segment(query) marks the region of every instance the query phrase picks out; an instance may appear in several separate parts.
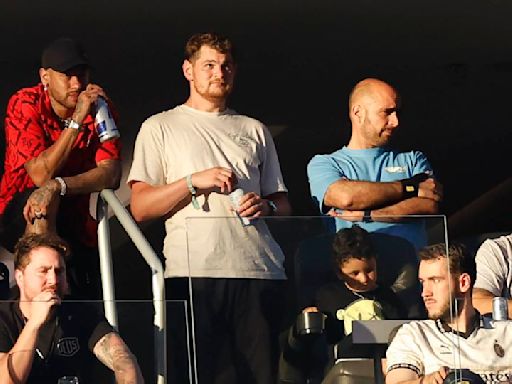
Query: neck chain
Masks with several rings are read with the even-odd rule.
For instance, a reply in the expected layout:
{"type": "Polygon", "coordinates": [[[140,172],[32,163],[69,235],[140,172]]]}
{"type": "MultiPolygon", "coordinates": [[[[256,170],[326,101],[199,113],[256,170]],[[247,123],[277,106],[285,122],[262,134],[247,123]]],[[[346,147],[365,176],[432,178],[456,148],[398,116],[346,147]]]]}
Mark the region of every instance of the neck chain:
{"type": "Polygon", "coordinates": [[[356,296],[361,299],[366,300],[367,298],[362,295],[349,287],[345,282],[345,285],[350,292],[356,296]]]}

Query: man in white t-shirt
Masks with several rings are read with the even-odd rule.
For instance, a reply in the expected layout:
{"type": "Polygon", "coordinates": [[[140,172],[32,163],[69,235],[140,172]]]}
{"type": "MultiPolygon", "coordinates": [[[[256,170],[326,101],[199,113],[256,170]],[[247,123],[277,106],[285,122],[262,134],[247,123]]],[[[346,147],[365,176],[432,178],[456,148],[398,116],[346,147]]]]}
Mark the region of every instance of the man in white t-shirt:
{"type": "MultiPolygon", "coordinates": [[[[190,96],[184,104],[148,118],[142,125],[136,141],[133,164],[128,179],[132,189],[131,210],[137,222],[165,216],[166,237],[164,247],[167,299],[188,299],[188,276],[192,276],[193,307],[199,383],[270,383],[275,381],[278,330],[283,306],[284,256],[261,217],[290,214],[291,210],[272,137],[263,123],[226,108],[227,99],[232,90],[236,70],[231,42],[226,38],[210,33],[193,35],[186,44],[183,72],[189,83],[190,96]],[[229,194],[236,189],[242,190],[239,208],[234,213],[229,194]]],[[[188,379],[179,366],[168,370],[179,384],[188,379]]]]}
{"type": "Polygon", "coordinates": [[[509,318],[512,319],[512,234],[511,234],[494,239],[489,239],[484,242],[476,253],[477,276],[473,292],[473,301],[476,308],[482,313],[487,313],[492,312],[492,301],[494,297],[507,297],[509,318]]]}
{"type": "Polygon", "coordinates": [[[419,279],[423,286],[422,295],[430,320],[413,321],[400,328],[387,350],[387,369],[386,384],[420,383],[425,384],[442,384],[449,372],[455,370],[458,375],[462,369],[476,376],[470,382],[499,383],[512,383],[512,359],[510,355],[512,348],[512,323],[505,321],[493,321],[480,315],[472,305],[471,293],[476,274],[476,267],[473,255],[460,245],[449,245],[447,258],[445,244],[438,244],[423,249],[420,254],[419,279]]]}

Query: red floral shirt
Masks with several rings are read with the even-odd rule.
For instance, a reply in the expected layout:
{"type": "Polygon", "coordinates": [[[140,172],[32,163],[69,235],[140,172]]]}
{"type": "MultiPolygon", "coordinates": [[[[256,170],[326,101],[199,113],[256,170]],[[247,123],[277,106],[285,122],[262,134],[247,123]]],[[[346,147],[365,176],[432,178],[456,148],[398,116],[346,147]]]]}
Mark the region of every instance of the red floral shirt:
{"type": "MultiPolygon", "coordinates": [[[[43,88],[42,83],[36,86],[22,89],[12,96],[8,104],[5,121],[6,152],[5,157],[5,171],[0,183],[0,215],[4,212],[6,206],[16,193],[35,185],[23,166],[29,160],[36,157],[54,143],[59,137],[63,129],[63,123],[53,111],[48,94],[43,88]]],[[[120,159],[120,142],[117,138],[100,143],[94,124],[94,116],[87,115],[66,163],[56,176],[64,177],[77,175],[96,167],[98,162],[108,159],[120,159]]],[[[87,245],[92,246],[97,243],[96,229],[97,225],[89,213],[89,194],[85,195],[67,195],[61,199],[59,214],[75,238],[87,245]]]]}

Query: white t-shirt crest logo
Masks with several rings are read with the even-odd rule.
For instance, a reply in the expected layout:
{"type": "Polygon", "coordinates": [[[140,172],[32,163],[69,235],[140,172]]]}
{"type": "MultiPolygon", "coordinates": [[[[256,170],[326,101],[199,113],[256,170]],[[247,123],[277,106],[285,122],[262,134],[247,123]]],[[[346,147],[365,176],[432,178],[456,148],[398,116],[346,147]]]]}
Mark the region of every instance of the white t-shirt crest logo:
{"type": "Polygon", "coordinates": [[[407,172],[407,167],[403,166],[388,166],[390,167],[385,167],[385,171],[391,173],[403,173],[407,172]]]}
{"type": "Polygon", "coordinates": [[[235,142],[242,147],[249,147],[251,143],[251,139],[248,137],[242,136],[239,134],[228,134],[229,137],[235,142]]]}

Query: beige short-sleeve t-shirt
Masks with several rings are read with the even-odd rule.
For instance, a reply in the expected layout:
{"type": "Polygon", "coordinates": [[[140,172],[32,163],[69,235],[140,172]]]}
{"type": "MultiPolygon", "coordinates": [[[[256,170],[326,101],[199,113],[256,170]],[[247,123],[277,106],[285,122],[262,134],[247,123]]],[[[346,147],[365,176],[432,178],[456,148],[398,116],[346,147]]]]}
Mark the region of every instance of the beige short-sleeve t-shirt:
{"type": "MultiPolygon", "coordinates": [[[[277,192],[286,192],[273,140],[265,126],[256,120],[229,110],[219,113],[201,112],[185,105],[181,105],[153,116],[143,123],[136,141],[132,166],[127,182],[140,181],[153,185],[162,185],[171,183],[192,173],[218,166],[230,168],[236,173],[239,187],[246,193],[251,191],[264,196],[277,192]]],[[[165,221],[166,237],[164,243],[164,255],[166,259],[166,277],[190,276],[197,277],[228,277],[274,279],[284,279],[283,252],[270,234],[264,220],[256,220],[246,227],[234,216],[228,194],[212,193],[207,196],[198,196],[199,210],[189,204],[165,221]]]]}

